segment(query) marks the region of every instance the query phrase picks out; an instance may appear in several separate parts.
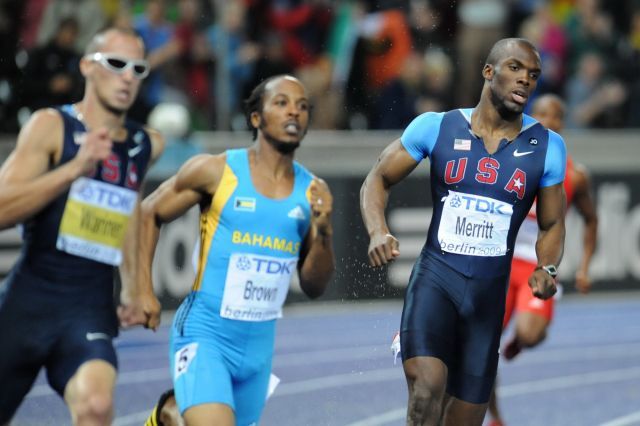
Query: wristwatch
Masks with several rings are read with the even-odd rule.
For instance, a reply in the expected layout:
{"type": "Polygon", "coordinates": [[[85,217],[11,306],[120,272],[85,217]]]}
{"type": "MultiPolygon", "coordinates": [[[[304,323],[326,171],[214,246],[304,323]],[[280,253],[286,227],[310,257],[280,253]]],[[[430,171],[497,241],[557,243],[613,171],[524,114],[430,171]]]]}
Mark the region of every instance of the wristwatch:
{"type": "Polygon", "coordinates": [[[552,278],[556,278],[558,274],[557,268],[556,266],[552,264],[547,264],[549,265],[545,265],[537,266],[536,269],[537,270],[541,269],[548,273],[552,278]]]}

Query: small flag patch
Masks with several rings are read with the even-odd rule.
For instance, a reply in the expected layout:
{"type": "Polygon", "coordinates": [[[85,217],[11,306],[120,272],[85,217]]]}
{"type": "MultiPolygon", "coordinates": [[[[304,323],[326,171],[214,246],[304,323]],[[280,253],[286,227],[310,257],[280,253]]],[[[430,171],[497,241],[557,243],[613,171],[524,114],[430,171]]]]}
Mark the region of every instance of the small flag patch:
{"type": "Polygon", "coordinates": [[[241,211],[254,212],[256,208],[256,198],[240,197],[236,197],[234,201],[234,210],[241,211]]]}
{"type": "Polygon", "coordinates": [[[465,139],[454,139],[454,150],[458,150],[469,151],[471,150],[471,140],[465,139]]]}

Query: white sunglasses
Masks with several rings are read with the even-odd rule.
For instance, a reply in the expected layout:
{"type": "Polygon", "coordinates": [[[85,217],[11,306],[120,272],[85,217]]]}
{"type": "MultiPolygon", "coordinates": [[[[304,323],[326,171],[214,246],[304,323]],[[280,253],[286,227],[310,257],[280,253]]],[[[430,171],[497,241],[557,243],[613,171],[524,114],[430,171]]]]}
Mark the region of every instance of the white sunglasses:
{"type": "Polygon", "coordinates": [[[143,79],[148,76],[150,69],[149,63],[145,60],[126,59],[117,55],[107,54],[98,52],[85,55],[86,60],[88,60],[99,62],[102,66],[111,71],[118,74],[124,73],[127,69],[132,68],[133,76],[138,79],[143,79]]]}

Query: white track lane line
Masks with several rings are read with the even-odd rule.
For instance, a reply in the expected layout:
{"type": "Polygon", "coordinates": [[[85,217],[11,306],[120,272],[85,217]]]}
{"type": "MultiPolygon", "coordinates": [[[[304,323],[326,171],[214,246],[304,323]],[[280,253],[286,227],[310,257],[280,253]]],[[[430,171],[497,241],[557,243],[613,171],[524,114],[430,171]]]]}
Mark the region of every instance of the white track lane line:
{"type": "Polygon", "coordinates": [[[628,415],[614,419],[600,425],[601,426],[625,426],[640,425],[640,411],[638,411],[628,415]]]}
{"type": "MultiPolygon", "coordinates": [[[[497,391],[500,398],[505,398],[533,393],[577,387],[581,386],[615,382],[630,380],[640,378],[640,367],[634,367],[623,369],[602,371],[591,373],[583,373],[575,375],[557,377],[503,386],[499,387],[497,391]]],[[[376,426],[383,425],[390,422],[404,419],[406,414],[406,408],[398,408],[351,423],[346,426],[376,426]]],[[[615,423],[612,425],[607,424],[606,426],[615,426],[630,425],[631,423],[615,423]]],[[[636,413],[639,420],[640,418],[640,413],[636,413]]]]}

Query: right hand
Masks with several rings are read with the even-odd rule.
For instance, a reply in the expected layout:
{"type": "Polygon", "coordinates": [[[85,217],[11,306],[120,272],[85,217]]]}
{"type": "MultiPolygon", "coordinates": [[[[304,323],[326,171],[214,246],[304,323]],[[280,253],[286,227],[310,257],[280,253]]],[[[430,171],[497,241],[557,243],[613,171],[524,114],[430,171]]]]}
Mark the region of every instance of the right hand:
{"type": "Polygon", "coordinates": [[[554,278],[545,271],[541,269],[535,269],[528,279],[528,284],[532,290],[533,295],[537,298],[544,300],[546,300],[554,296],[557,291],[556,283],[554,278]]]}
{"type": "Polygon", "coordinates": [[[101,127],[101,128],[87,132],[78,152],[74,160],[75,160],[79,167],[79,175],[81,176],[85,175],[94,170],[97,164],[105,160],[111,155],[113,143],[109,136],[109,130],[105,127],[101,127]]]}
{"type": "Polygon", "coordinates": [[[311,222],[312,229],[315,228],[316,232],[322,235],[326,235],[331,233],[331,215],[333,203],[333,197],[326,182],[318,178],[314,178],[310,186],[309,192],[310,196],[310,204],[312,213],[311,222]]]}
{"type": "Polygon", "coordinates": [[[117,309],[117,313],[121,328],[127,328],[132,327],[137,325],[141,325],[154,331],[158,328],[160,322],[161,306],[155,294],[148,292],[144,292],[140,294],[130,295],[122,292],[120,304],[117,309]]]}
{"type": "Polygon", "coordinates": [[[368,254],[370,265],[374,267],[382,266],[388,264],[400,255],[399,246],[399,241],[392,235],[388,233],[384,234],[372,234],[368,250],[368,254]]]}

